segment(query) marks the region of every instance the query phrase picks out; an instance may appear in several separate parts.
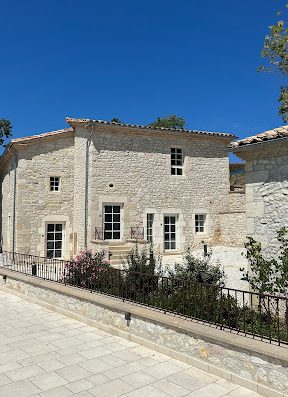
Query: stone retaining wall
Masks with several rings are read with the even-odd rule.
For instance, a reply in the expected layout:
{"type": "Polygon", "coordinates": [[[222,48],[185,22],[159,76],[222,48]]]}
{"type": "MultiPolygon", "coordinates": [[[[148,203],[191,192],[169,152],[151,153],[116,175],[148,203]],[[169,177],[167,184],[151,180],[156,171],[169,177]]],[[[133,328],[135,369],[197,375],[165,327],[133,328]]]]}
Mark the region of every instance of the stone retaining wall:
{"type": "Polygon", "coordinates": [[[79,319],[97,327],[139,343],[173,357],[182,360],[207,371],[218,375],[267,396],[287,396],[288,390],[288,351],[286,347],[281,347],[227,332],[174,316],[165,314],[154,310],[122,301],[118,299],[105,296],[51,282],[12,272],[5,269],[0,269],[0,275],[7,275],[7,280],[1,280],[2,288],[10,289],[37,303],[79,319]],[[131,321],[126,322],[125,317],[126,312],[131,313],[131,321]]]}

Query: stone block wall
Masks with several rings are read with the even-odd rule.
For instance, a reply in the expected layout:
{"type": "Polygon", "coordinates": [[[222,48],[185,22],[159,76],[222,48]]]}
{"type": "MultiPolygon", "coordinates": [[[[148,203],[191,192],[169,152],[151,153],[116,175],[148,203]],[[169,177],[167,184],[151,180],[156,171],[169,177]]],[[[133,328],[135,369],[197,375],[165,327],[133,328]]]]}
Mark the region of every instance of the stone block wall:
{"type": "MultiPolygon", "coordinates": [[[[197,236],[199,241],[205,239],[215,244],[219,243],[219,212],[228,207],[229,175],[229,167],[226,149],[226,141],[220,138],[191,136],[166,132],[162,133],[153,131],[137,132],[114,127],[110,128],[96,125],[93,131],[93,139],[90,149],[90,156],[91,160],[89,180],[89,215],[90,239],[93,238],[94,228],[102,225],[102,203],[123,203],[124,238],[130,238],[130,226],[146,226],[146,213],[154,213],[154,236],[156,244],[163,250],[163,214],[178,214],[179,218],[178,226],[179,250],[183,250],[186,245],[194,245],[197,236]],[[172,176],[170,170],[170,153],[171,147],[183,148],[184,160],[184,176],[172,176]],[[194,213],[207,213],[208,230],[206,234],[196,236],[194,232],[194,213]]],[[[76,136],[83,133],[80,128],[76,128],[76,136]]]]}
{"type": "MultiPolygon", "coordinates": [[[[39,141],[17,147],[16,191],[15,250],[17,252],[45,256],[45,226],[47,222],[65,222],[64,255],[69,257],[72,248],[70,239],[73,225],[74,161],[74,137],[70,135],[43,139],[39,145],[39,141]],[[50,191],[50,176],[60,176],[60,188],[58,192],[50,191]]],[[[2,186],[4,193],[2,201],[3,215],[3,250],[11,250],[12,226],[7,227],[9,221],[7,217],[11,216],[13,197],[13,170],[9,172],[9,168],[2,172],[4,182],[2,186]]]]}
{"type": "Polygon", "coordinates": [[[223,245],[234,247],[235,246],[239,246],[243,247],[245,242],[247,233],[246,228],[246,197],[244,193],[234,191],[236,192],[230,192],[229,197],[229,207],[228,211],[225,211],[220,214],[220,219],[221,241],[223,245]]]}
{"type": "Polygon", "coordinates": [[[288,147],[285,154],[277,155],[277,152],[273,155],[262,158],[248,159],[246,162],[246,187],[247,209],[247,234],[253,236],[256,240],[261,242],[265,252],[269,256],[278,252],[278,243],[276,237],[277,230],[284,226],[288,226],[288,147]]]}

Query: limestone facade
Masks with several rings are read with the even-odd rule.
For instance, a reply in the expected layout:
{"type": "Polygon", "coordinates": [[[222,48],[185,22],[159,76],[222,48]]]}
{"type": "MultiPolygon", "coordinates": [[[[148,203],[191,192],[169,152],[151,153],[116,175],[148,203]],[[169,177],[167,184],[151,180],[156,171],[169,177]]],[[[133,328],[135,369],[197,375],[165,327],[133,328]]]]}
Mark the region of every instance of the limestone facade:
{"type": "Polygon", "coordinates": [[[246,219],[246,230],[248,235],[261,242],[265,253],[268,257],[278,252],[279,245],[276,236],[278,230],[282,227],[288,226],[288,143],[287,138],[280,137],[273,140],[261,141],[258,143],[247,144],[232,148],[235,154],[246,161],[246,219]]]}
{"type": "Polygon", "coordinates": [[[85,247],[94,248],[135,240],[135,231],[141,241],[147,240],[147,233],[151,233],[154,244],[163,253],[181,253],[188,246],[200,247],[203,241],[213,245],[228,242],[226,225],[222,215],[229,213],[232,199],[229,194],[229,164],[226,145],[235,137],[229,134],[216,134],[171,130],[155,130],[134,126],[101,123],[91,120],[67,119],[72,128],[52,133],[14,140],[1,159],[2,199],[2,237],[3,249],[43,256],[47,256],[49,225],[62,225],[61,246],[61,258],[68,258],[85,247]],[[171,149],[180,149],[182,161],[182,175],[171,175],[171,149]],[[59,178],[59,191],[50,191],[50,177],[59,178]],[[197,215],[204,215],[204,229],[196,231],[197,215]],[[111,227],[118,231],[111,240],[108,231],[111,227]],[[167,248],[172,239],[176,243],[167,248]],[[150,216],[150,232],[147,221],[150,216]],[[131,236],[131,227],[136,228],[131,236]]]}

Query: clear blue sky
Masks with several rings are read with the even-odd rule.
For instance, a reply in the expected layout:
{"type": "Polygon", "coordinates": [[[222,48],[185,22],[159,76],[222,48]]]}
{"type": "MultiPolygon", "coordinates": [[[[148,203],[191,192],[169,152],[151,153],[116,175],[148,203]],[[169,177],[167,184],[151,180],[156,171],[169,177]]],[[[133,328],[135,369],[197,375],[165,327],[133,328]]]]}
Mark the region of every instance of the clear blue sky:
{"type": "Polygon", "coordinates": [[[153,121],[156,117],[175,113],[185,118],[187,128],[231,132],[243,137],[283,124],[277,113],[277,99],[282,76],[256,72],[261,61],[260,53],[268,25],[276,21],[276,13],[283,3],[279,0],[106,0],[48,0],[6,1],[2,0],[1,8],[0,116],[12,120],[15,137],[29,135],[65,127],[65,116],[102,119],[120,118],[123,122],[144,124],[153,121]]]}

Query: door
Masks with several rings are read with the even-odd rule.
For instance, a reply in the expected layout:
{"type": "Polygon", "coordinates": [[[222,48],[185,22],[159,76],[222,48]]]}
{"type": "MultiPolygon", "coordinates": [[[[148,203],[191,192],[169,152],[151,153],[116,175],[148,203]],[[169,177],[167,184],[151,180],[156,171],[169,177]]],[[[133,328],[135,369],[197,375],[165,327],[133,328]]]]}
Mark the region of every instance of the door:
{"type": "Polygon", "coordinates": [[[164,249],[167,250],[175,250],[176,248],[176,216],[174,215],[170,215],[168,216],[164,216],[164,249]]]}
{"type": "Polygon", "coordinates": [[[46,240],[46,254],[47,258],[51,259],[54,258],[62,258],[63,254],[63,238],[64,228],[62,223],[48,223],[47,225],[46,240]]]}
{"type": "Polygon", "coordinates": [[[105,205],[104,208],[104,240],[120,240],[121,238],[121,206],[119,205],[105,205]]]}

